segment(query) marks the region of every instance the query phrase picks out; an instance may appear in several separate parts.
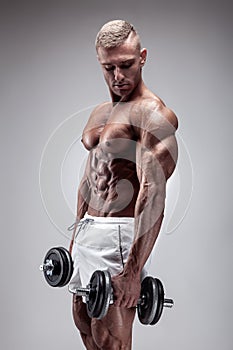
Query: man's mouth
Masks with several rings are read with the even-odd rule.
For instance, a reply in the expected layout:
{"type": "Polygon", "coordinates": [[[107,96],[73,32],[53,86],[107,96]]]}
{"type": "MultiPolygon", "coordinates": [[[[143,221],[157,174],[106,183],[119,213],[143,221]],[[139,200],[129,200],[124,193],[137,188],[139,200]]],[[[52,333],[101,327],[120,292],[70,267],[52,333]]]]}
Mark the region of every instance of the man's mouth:
{"type": "Polygon", "coordinates": [[[127,83],[117,84],[116,83],[112,85],[115,87],[120,88],[121,88],[128,85],[127,83]]]}

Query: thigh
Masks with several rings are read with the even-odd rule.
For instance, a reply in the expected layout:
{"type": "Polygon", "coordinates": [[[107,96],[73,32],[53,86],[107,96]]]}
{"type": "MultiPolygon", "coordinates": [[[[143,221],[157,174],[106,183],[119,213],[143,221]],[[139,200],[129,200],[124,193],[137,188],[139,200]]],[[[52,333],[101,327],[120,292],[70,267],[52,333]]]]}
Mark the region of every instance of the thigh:
{"type": "Polygon", "coordinates": [[[86,309],[86,304],[82,302],[82,297],[78,296],[74,294],[73,297],[73,305],[72,309],[74,322],[76,326],[80,332],[89,336],[91,335],[91,320],[88,315],[86,309]]]}
{"type": "Polygon", "coordinates": [[[95,342],[101,349],[108,350],[106,349],[117,350],[121,349],[130,350],[131,348],[132,332],[133,320],[134,322],[136,308],[131,308],[117,307],[110,305],[109,309],[107,314],[102,320],[92,319],[91,323],[92,335],[95,342]]]}
{"type": "Polygon", "coordinates": [[[74,295],[73,298],[73,316],[74,322],[80,333],[81,337],[86,349],[89,350],[99,350],[99,348],[96,344],[92,336],[91,327],[91,320],[88,315],[86,309],[86,304],[82,302],[82,298],[78,296],[74,295]]]}

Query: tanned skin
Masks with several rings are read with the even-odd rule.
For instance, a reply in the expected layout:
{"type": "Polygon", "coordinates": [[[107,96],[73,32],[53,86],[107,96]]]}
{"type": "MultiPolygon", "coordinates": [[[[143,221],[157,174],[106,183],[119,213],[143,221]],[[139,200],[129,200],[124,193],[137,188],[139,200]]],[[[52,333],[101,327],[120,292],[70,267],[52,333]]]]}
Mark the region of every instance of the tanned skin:
{"type": "MultiPolygon", "coordinates": [[[[98,349],[121,349],[130,350],[132,341],[132,327],[135,315],[135,307],[139,298],[141,281],[141,271],[155,244],[162,223],[165,203],[166,182],[173,172],[175,168],[177,157],[177,145],[175,134],[178,124],[176,116],[170,109],[166,107],[162,100],[148,89],[142,80],[142,68],[145,63],[147,55],[146,49],[141,50],[136,47],[134,37],[130,34],[124,43],[117,47],[109,49],[99,47],[97,53],[110,94],[112,101],[100,105],[93,111],[83,132],[82,141],[89,154],[84,175],[78,189],[77,222],[81,220],[86,212],[90,215],[101,217],[135,217],[135,235],[128,259],[122,271],[117,275],[112,277],[114,304],[110,305],[108,313],[102,320],[90,319],[86,312],[86,307],[81,298],[74,295],[73,300],[73,314],[74,320],[87,350],[98,349]]],[[[75,230],[70,246],[72,252],[75,230]]]]}

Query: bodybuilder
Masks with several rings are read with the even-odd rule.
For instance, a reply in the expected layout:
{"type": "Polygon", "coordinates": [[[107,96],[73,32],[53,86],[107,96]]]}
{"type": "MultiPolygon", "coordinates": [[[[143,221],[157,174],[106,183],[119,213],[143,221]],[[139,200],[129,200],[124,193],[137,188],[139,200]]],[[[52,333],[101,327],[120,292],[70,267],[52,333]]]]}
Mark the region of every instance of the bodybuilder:
{"type": "Polygon", "coordinates": [[[142,78],[142,69],[147,59],[147,50],[141,47],[139,36],[132,25],[124,21],[117,20],[109,22],[103,26],[97,35],[96,42],[97,57],[110,93],[111,101],[99,105],[91,114],[82,136],[82,143],[89,153],[85,171],[78,190],[76,223],[70,246],[70,250],[74,263],[74,271],[69,288],[71,292],[78,285],[86,285],[95,269],[109,269],[112,279],[114,301],[107,314],[102,320],[90,319],[86,312],[86,307],[81,297],[73,295],[73,315],[75,324],[79,330],[86,349],[131,349],[132,339],[132,328],[135,315],[135,307],[139,298],[141,279],[146,273],[146,265],[159,233],[163,218],[165,200],[166,182],[175,169],[177,157],[177,146],[175,134],[178,125],[176,115],[166,107],[162,100],[146,87],[142,78]]]}

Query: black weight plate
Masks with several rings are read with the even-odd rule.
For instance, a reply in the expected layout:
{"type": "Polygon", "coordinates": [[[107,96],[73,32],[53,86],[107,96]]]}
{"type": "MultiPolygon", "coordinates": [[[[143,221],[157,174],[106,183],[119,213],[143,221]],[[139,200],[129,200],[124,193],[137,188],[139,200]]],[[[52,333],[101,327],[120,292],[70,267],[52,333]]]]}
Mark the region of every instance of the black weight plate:
{"type": "Polygon", "coordinates": [[[162,314],[163,309],[164,305],[164,290],[162,282],[159,279],[155,278],[156,283],[157,287],[157,293],[158,297],[157,304],[156,312],[153,321],[149,324],[151,325],[155,325],[159,320],[162,314]]]}
{"type": "Polygon", "coordinates": [[[53,270],[52,270],[51,274],[44,270],[44,275],[45,279],[50,286],[54,287],[58,287],[62,280],[64,271],[64,264],[63,257],[58,248],[51,248],[47,253],[44,259],[44,264],[49,260],[51,260],[54,266],[53,270]]]}
{"type": "Polygon", "coordinates": [[[140,297],[141,301],[138,305],[137,310],[138,317],[141,323],[147,325],[153,322],[154,318],[156,314],[157,306],[157,300],[158,298],[157,291],[158,293],[157,284],[154,278],[150,276],[147,276],[142,282],[141,286],[141,290],[140,297]]]}
{"type": "Polygon", "coordinates": [[[100,311],[99,316],[96,312],[96,318],[98,319],[102,319],[107,314],[109,307],[111,296],[112,291],[111,278],[109,271],[105,270],[103,272],[102,270],[103,278],[103,287],[102,294],[103,292],[102,300],[102,304],[100,308],[99,309],[100,311]]]}
{"type": "Polygon", "coordinates": [[[71,256],[69,252],[66,248],[62,247],[58,247],[60,248],[57,248],[61,254],[62,255],[64,264],[63,263],[64,269],[64,270],[62,278],[60,284],[59,282],[59,287],[62,287],[68,284],[70,280],[73,272],[73,262],[71,256]]]}
{"type": "Polygon", "coordinates": [[[67,259],[66,255],[61,247],[58,247],[56,248],[61,256],[62,262],[63,270],[61,270],[61,277],[60,281],[57,285],[57,287],[62,287],[67,277],[68,269],[67,259]]]}
{"type": "Polygon", "coordinates": [[[103,303],[104,289],[105,284],[104,279],[105,277],[103,272],[99,270],[97,270],[92,274],[89,285],[90,288],[90,292],[86,304],[87,302],[87,312],[90,318],[99,318],[99,315],[101,315],[102,307],[103,303]]]}

